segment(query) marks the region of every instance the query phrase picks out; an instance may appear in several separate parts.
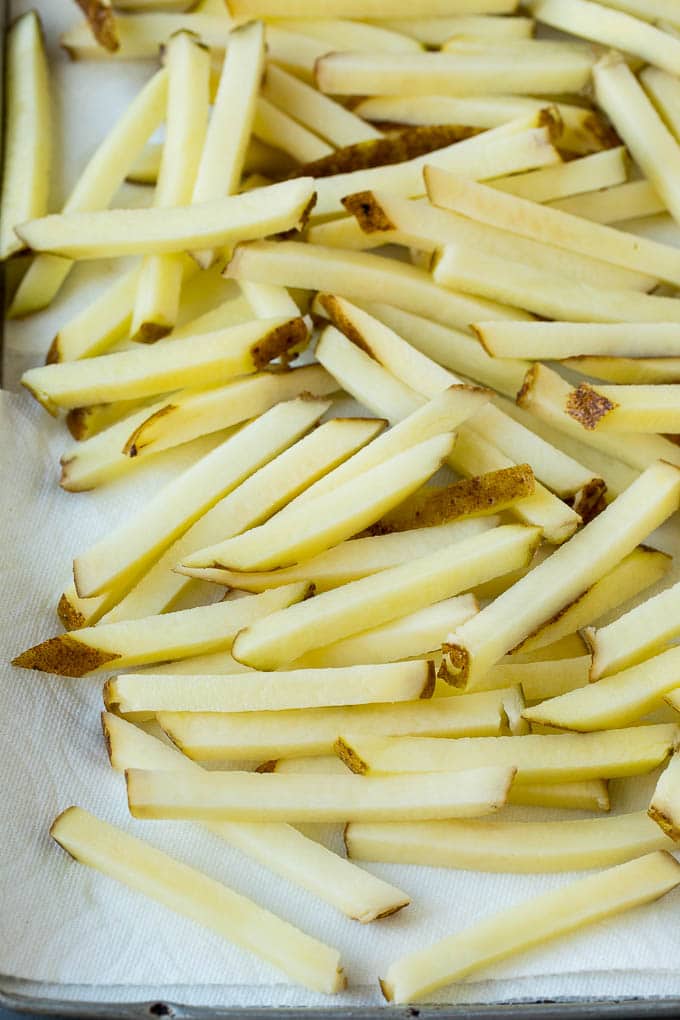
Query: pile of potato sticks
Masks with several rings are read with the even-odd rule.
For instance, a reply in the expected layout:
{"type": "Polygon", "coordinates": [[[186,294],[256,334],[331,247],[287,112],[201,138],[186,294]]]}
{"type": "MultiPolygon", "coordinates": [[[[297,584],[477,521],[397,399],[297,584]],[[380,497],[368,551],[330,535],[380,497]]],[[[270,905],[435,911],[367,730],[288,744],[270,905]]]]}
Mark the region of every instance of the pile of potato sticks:
{"type": "MultiPolygon", "coordinates": [[[[38,17],[31,12],[13,24],[8,39],[8,103],[0,255],[32,254],[8,312],[23,317],[51,304],[77,260],[137,256],[136,262],[58,331],[43,366],[27,370],[21,382],[52,415],[64,415],[73,439],[62,457],[62,486],[73,493],[103,486],[163,451],[215,433],[219,443],[76,559],[57,611],[67,630],[18,655],[15,665],[75,678],[105,670],[103,726],[112,766],[125,774],[130,812],[137,818],[191,819],[352,919],[372,923],[408,905],[409,896],[359,867],[361,860],[516,873],[600,869],[394,962],[380,984],[388,1001],[410,1002],[505,957],[663,895],[679,884],[680,782],[677,717],[680,698],[680,583],[639,600],[671,570],[670,556],[643,543],[680,506],[680,250],[617,225],[650,214],[680,223],[680,0],[529,0],[444,0],[400,0],[288,0],[285,19],[274,0],[211,0],[192,8],[180,0],[78,0],[86,16],[61,41],[73,59],[160,59],[159,67],[96,149],[60,212],[46,215],[51,159],[49,74],[38,17]],[[609,817],[608,780],[647,772],[667,762],[647,811],[609,817]],[[524,822],[478,820],[509,803],[593,812],[591,819],[524,822]],[[309,820],[345,823],[346,859],[294,828],[309,820]],[[108,209],[125,180],[149,192],[145,208],[108,209]],[[221,602],[176,609],[206,579],[227,591],[221,602]],[[356,398],[366,416],[333,416],[342,394],[356,398]],[[226,761],[262,762],[257,771],[214,768],[226,761]],[[203,311],[182,320],[189,296],[203,311]]],[[[73,856],[251,950],[309,989],[332,994],[345,986],[340,954],[236,892],[75,806],[56,818],[51,835],[73,856]]]]}

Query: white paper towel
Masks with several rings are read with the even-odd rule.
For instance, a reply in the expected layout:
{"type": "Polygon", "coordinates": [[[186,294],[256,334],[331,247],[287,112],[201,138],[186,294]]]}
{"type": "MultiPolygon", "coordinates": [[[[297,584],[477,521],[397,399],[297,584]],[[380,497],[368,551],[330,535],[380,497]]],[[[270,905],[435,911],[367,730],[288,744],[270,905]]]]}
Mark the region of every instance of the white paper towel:
{"type": "MultiPolygon", "coordinates": [[[[54,608],[69,575],[71,558],[129,513],[163,482],[218,440],[209,438],[158,458],[146,468],[95,493],[67,494],[57,487],[57,458],[66,443],[65,431],[24,395],[0,394],[0,425],[2,429],[0,505],[4,527],[0,605],[3,663],[0,672],[0,766],[3,778],[0,830],[4,834],[0,884],[0,985],[10,992],[99,1001],[156,998],[228,1006],[363,1005],[381,1002],[375,979],[400,955],[474,922],[477,918],[575,878],[571,875],[511,876],[374,865],[371,870],[411,893],[413,905],[393,917],[365,927],[348,921],[302,890],[290,886],[190,824],[131,821],[126,811],[123,780],[109,769],[100,730],[101,679],[70,680],[11,668],[5,660],[58,630],[54,608]],[[223,881],[340,950],[351,983],[349,992],[329,1000],[293,987],[265,964],[69,859],[49,840],[48,827],[56,813],[72,803],[80,804],[223,881]]],[[[436,998],[445,1002],[496,1001],[545,997],[659,995],[680,993],[680,892],[660,902],[509,962],[436,998]]],[[[37,5],[44,15],[53,55],[63,154],[55,190],[59,199],[84,158],[147,73],[127,65],[69,65],[53,46],[57,31],[72,20],[74,7],[65,0],[21,1],[14,11],[37,5]]],[[[21,369],[41,361],[56,328],[84,298],[84,278],[95,288],[113,265],[78,267],[51,310],[9,326],[6,335],[6,385],[14,387],[21,369]]],[[[615,810],[644,806],[653,779],[647,776],[616,799],[615,810]]],[[[679,552],[677,521],[665,529],[663,546],[679,552]]]]}

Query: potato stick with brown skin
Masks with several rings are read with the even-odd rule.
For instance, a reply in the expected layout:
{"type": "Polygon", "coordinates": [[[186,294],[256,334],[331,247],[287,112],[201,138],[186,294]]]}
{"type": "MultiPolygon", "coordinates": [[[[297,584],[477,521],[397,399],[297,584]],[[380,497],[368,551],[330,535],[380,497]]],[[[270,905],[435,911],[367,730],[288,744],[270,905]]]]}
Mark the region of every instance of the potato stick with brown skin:
{"type": "MultiPolygon", "coordinates": [[[[174,569],[183,575],[224,585],[237,590],[258,592],[297,580],[305,580],[314,585],[315,592],[327,591],[349,582],[397,565],[487,530],[487,519],[470,527],[471,521],[446,523],[396,534],[378,534],[343,542],[317,555],[286,568],[267,571],[238,571],[221,568],[217,565],[190,565],[189,560],[208,561],[213,554],[207,549],[202,549],[185,557],[174,569]]],[[[492,527],[499,522],[495,518],[492,527]]]]}
{"type": "Polygon", "coordinates": [[[346,95],[485,95],[496,89],[511,94],[557,93],[579,91],[589,80],[594,58],[589,48],[574,44],[512,41],[496,48],[487,42],[484,52],[473,47],[471,52],[465,52],[467,46],[454,53],[435,52],[398,54],[345,52],[327,54],[317,61],[315,71],[316,86],[323,92],[346,95]]]}
{"type": "Polygon", "coordinates": [[[671,283],[680,281],[680,253],[670,246],[629,234],[621,230],[588,221],[514,195],[505,194],[489,186],[470,181],[435,167],[428,167],[424,174],[430,199],[434,204],[468,217],[514,233],[588,255],[596,251],[598,258],[635,271],[652,274],[671,283]]]}
{"type": "Polygon", "coordinates": [[[648,815],[670,839],[676,840],[680,839],[680,757],[676,752],[661,775],[655,788],[648,810],[648,815]]]}
{"type": "Polygon", "coordinates": [[[404,532],[414,528],[428,528],[459,517],[494,514],[533,494],[535,490],[535,481],[533,473],[528,463],[484,474],[468,479],[463,479],[449,486],[434,489],[426,488],[422,489],[383,516],[370,530],[375,534],[384,535],[394,532],[404,532]]]}
{"type": "Polygon", "coordinates": [[[254,244],[238,245],[225,271],[227,278],[334,292],[361,299],[372,300],[389,298],[394,303],[421,314],[435,314],[440,322],[465,329],[469,323],[485,317],[490,318],[527,318],[526,314],[494,303],[472,299],[466,295],[453,293],[434,284],[428,273],[396,261],[361,252],[348,252],[290,241],[262,241],[254,244]]]}
{"type": "Polygon", "coordinates": [[[117,33],[115,16],[111,6],[110,0],[75,0],[83,12],[90,28],[98,44],[108,51],[115,52],[119,45],[117,33]]]}
{"type": "MultiPolygon", "coordinates": [[[[554,273],[564,273],[569,279],[607,288],[649,290],[658,282],[652,277],[584,255],[515,234],[459,215],[450,211],[433,207],[427,200],[408,200],[379,191],[346,196],[342,203],[356,218],[359,225],[373,241],[373,246],[383,243],[415,245],[423,251],[434,252],[437,248],[450,243],[468,246],[496,257],[523,262],[554,273]]],[[[308,238],[323,243],[324,235],[343,244],[348,240],[353,248],[366,247],[343,235],[337,238],[338,220],[310,229],[308,238]]]]}
{"type": "Polygon", "coordinates": [[[345,983],[338,952],[311,937],[224,885],[78,807],[71,807],[56,818],[50,830],[51,837],[76,860],[101,872],[264,959],[306,987],[329,995],[340,991],[345,983]]]}
{"type": "Polygon", "coordinates": [[[300,227],[305,223],[314,194],[311,179],[301,178],[257,189],[257,194],[245,193],[195,205],[163,209],[121,209],[53,215],[30,221],[19,228],[20,237],[33,250],[52,252],[76,259],[110,257],[132,254],[161,254],[193,249],[203,243],[223,247],[236,242],[300,227]]]}
{"type": "MultiPolygon", "coordinates": [[[[364,704],[325,708],[293,709],[282,712],[257,711],[235,713],[162,710],[157,715],[159,724],[177,746],[190,758],[200,761],[248,761],[294,756],[312,756],[332,753],[339,732],[351,732],[361,735],[430,735],[436,738],[497,735],[506,727],[506,704],[512,707],[513,691],[491,691],[464,697],[382,704],[364,704]]],[[[431,673],[430,691],[434,684],[434,669],[431,673]]]]}
{"type": "Polygon", "coordinates": [[[629,358],[614,356],[578,356],[573,358],[562,359],[561,364],[565,367],[582,374],[609,382],[621,384],[639,384],[660,385],[680,382],[680,358],[629,358]]]}
{"type": "Polygon", "coordinates": [[[566,412],[566,406],[574,389],[560,375],[541,363],[535,363],[527,374],[525,382],[517,396],[518,405],[558,430],[639,471],[644,470],[657,460],[661,459],[680,466],[680,456],[677,446],[661,436],[646,434],[609,435],[596,430],[590,431],[583,428],[566,412]]]}
{"type": "Polygon", "coordinates": [[[278,404],[237,432],[175,477],[147,503],[74,560],[74,578],[78,594],[82,597],[105,594],[113,588],[129,588],[132,581],[208,510],[251,475],[310,431],[330,406],[330,401],[303,398],[278,404]]]}
{"type": "Polygon", "coordinates": [[[488,669],[545,623],[550,621],[625,557],[652,531],[677,510],[680,502],[680,468],[658,461],[649,468],[620,496],[570,540],[453,634],[445,646],[445,661],[454,683],[473,689],[488,669]]]}
{"type": "Polygon", "coordinates": [[[262,96],[336,147],[346,146],[381,138],[381,133],[357,115],[274,64],[269,62],[262,91],[262,96]]]}
{"type": "Polygon", "coordinates": [[[644,175],[657,192],[676,221],[680,221],[680,190],[677,181],[680,170],[680,147],[620,54],[609,54],[598,62],[594,70],[595,91],[598,104],[608,116],[644,175]]]}
{"type": "Polygon", "coordinates": [[[548,203],[551,207],[563,212],[599,223],[610,224],[640,217],[655,215],[666,211],[665,205],[650,183],[645,180],[635,180],[599,191],[577,195],[548,203]]]}
{"type": "MultiPolygon", "coordinates": [[[[101,615],[106,623],[127,619],[135,619],[171,609],[180,597],[195,586],[190,579],[176,572],[175,568],[185,555],[208,543],[261,522],[327,472],[342,462],[367,443],[383,428],[384,423],[378,420],[354,419],[333,419],[320,426],[255,472],[214,506],[171,545],[120,601],[109,597],[109,591],[103,598],[103,604],[91,607],[79,600],[78,605],[85,614],[80,626],[96,622],[101,615]]],[[[281,578],[274,585],[286,583],[281,578]]],[[[72,592],[67,594],[73,605],[72,592]]]]}
{"type": "Polygon", "coordinates": [[[401,663],[266,673],[251,672],[232,675],[198,675],[175,678],[165,675],[129,674],[108,680],[104,685],[103,698],[107,709],[123,715],[163,712],[235,713],[268,712],[323,708],[345,705],[382,704],[409,702],[419,698],[432,698],[435,680],[433,663],[414,661],[401,663]]]}
{"type": "MultiPolygon", "coordinates": [[[[223,824],[208,826],[210,831],[276,874],[308,891],[352,919],[366,923],[391,914],[408,905],[410,899],[405,894],[328,850],[319,843],[304,836],[291,826],[281,823],[223,824]]],[[[120,772],[128,768],[160,768],[192,770],[198,767],[174,748],[110,713],[102,713],[104,735],[112,767],[120,772]]]]}
{"type": "Polygon", "coordinates": [[[348,858],[357,860],[444,867],[487,872],[534,873],[583,870],[617,864],[656,850],[675,851],[675,841],[661,832],[644,811],[614,817],[550,822],[487,822],[475,820],[410,823],[350,823],[345,830],[344,837],[348,858]]]}
{"type": "Polygon", "coordinates": [[[641,360],[680,358],[680,332],[676,326],[670,323],[585,323],[539,322],[524,324],[490,322],[474,324],[474,331],[486,351],[497,358],[518,357],[533,360],[560,360],[588,355],[619,357],[641,360]]]}
{"type": "Polygon", "coordinates": [[[673,647],[652,658],[582,688],[548,700],[524,711],[526,720],[581,732],[613,728],[634,723],[661,705],[664,695],[678,686],[680,681],[680,648],[673,647]]]}
{"type": "Polygon", "coordinates": [[[566,406],[567,413],[585,429],[611,432],[660,433],[677,433],[680,429],[680,387],[671,384],[663,385],[600,385],[594,386],[582,382],[571,394],[566,406]]]}
{"type": "Polygon", "coordinates": [[[449,244],[436,257],[432,272],[433,280],[442,286],[468,292],[485,298],[510,304],[549,318],[581,322],[633,321],[650,322],[680,322],[680,309],[677,301],[673,298],[610,289],[604,290],[585,284],[562,279],[559,275],[529,266],[485,255],[462,246],[449,244]]]}
{"type": "Polygon", "coordinates": [[[576,32],[580,38],[587,39],[599,44],[633,54],[672,73],[680,73],[680,42],[668,34],[626,13],[605,8],[601,4],[583,0],[531,0],[530,10],[536,20],[551,27],[568,33],[576,32]]]}
{"type": "Polygon", "coordinates": [[[638,663],[661,651],[680,631],[680,584],[676,584],[639,604],[627,613],[605,626],[600,628],[586,627],[583,635],[593,654],[591,679],[596,680],[638,663]]]}
{"type": "Polygon", "coordinates": [[[35,11],[30,11],[15,21],[7,31],[6,72],[6,118],[2,190],[0,201],[0,260],[21,250],[22,243],[13,230],[15,226],[31,218],[44,215],[47,210],[51,156],[51,123],[49,74],[40,19],[35,11]]]}
{"type": "Polygon", "coordinates": [[[542,894],[486,919],[425,949],[405,957],[393,964],[380,984],[387,1001],[407,1002],[426,997],[429,992],[460,979],[477,969],[590,924],[659,898],[680,884],[680,866],[669,853],[658,851],[542,894]]]}
{"type": "Polygon", "coordinates": [[[494,812],[504,805],[514,776],[514,768],[484,768],[452,774],[364,777],[349,774],[324,777],[247,772],[209,772],[193,773],[135,770],[127,770],[128,804],[134,818],[180,818],[204,821],[263,821],[317,822],[321,821],[426,819],[448,817],[471,817],[494,812]]]}
{"type": "Polygon", "coordinates": [[[118,668],[128,665],[142,665],[179,659],[222,649],[228,650],[236,634],[252,620],[308,596],[309,588],[303,583],[277,589],[254,596],[143,619],[85,628],[49,639],[23,652],[12,661],[14,665],[65,676],[79,677],[103,668],[118,668]]]}
{"type": "MultiPolygon", "coordinates": [[[[518,117],[538,112],[545,107],[545,100],[521,96],[490,95],[486,96],[377,96],[361,100],[353,109],[361,116],[381,124],[434,124],[447,123],[462,124],[484,129],[496,128],[518,117]]],[[[618,140],[614,132],[597,113],[589,109],[559,102],[554,104],[563,123],[559,143],[560,148],[580,154],[601,150],[617,144],[618,140]]]]}
{"type": "Polygon", "coordinates": [[[459,737],[455,739],[402,736],[344,735],[337,740],[335,751],[352,771],[362,774],[444,771],[451,772],[484,764],[502,765],[511,762],[517,767],[516,783],[577,781],[601,777],[616,778],[648,772],[655,768],[671,754],[678,739],[678,728],[672,724],[658,724],[595,733],[575,734],[531,734],[520,736],[459,737]]]}

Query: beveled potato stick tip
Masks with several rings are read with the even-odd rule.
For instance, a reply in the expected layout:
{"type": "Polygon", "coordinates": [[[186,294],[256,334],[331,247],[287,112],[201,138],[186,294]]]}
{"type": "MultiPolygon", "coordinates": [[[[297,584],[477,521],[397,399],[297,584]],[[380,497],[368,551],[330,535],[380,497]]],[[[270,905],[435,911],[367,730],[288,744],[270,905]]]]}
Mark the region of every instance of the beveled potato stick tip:
{"type": "Polygon", "coordinates": [[[586,628],[583,635],[593,654],[591,678],[596,680],[640,662],[662,650],[680,631],[680,584],[676,584],[641,603],[627,613],[602,628],[586,628]]]}
{"type": "Polygon", "coordinates": [[[110,0],[75,0],[83,12],[97,43],[110,52],[115,52],[120,45],[117,30],[115,16],[111,6],[110,0]]]}
{"type": "Polygon", "coordinates": [[[659,778],[648,809],[648,815],[668,837],[674,840],[680,840],[680,756],[676,752],[659,778]]]}

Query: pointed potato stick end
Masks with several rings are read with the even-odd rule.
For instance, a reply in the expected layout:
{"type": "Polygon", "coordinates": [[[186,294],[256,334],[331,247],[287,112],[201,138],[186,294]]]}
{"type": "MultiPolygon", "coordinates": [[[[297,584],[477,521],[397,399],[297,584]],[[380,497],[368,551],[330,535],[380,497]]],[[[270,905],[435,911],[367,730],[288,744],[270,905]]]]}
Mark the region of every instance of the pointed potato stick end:
{"type": "Polygon", "coordinates": [[[470,670],[470,661],[469,652],[463,647],[454,643],[444,642],[441,647],[442,653],[442,660],[439,672],[439,677],[450,685],[459,688],[464,688],[468,681],[470,670]]]}
{"type": "Polygon", "coordinates": [[[491,357],[495,357],[493,350],[487,343],[484,324],[480,323],[478,324],[470,324],[470,328],[475,339],[477,339],[484,351],[491,357]]]}
{"type": "Polygon", "coordinates": [[[75,440],[79,441],[86,437],[87,427],[86,421],[88,409],[84,407],[71,409],[67,414],[65,421],[70,434],[75,440]]]}
{"type": "Polygon", "coordinates": [[[593,112],[587,116],[584,122],[584,127],[593,137],[598,144],[603,149],[607,149],[619,146],[622,142],[617,133],[611,124],[597,113],[593,112]]]}
{"type": "Polygon", "coordinates": [[[176,405],[169,403],[152,414],[139,425],[127,439],[121,451],[123,455],[132,458],[136,457],[143,448],[150,444],[143,438],[146,430],[160,419],[176,410],[176,405]]]}
{"type": "Polygon", "coordinates": [[[364,775],[368,772],[368,764],[356,754],[356,753],[341,736],[335,742],[333,746],[334,753],[338,756],[348,769],[355,774],[364,775]]]}
{"type": "Polygon", "coordinates": [[[516,396],[516,404],[521,407],[526,407],[529,403],[531,394],[536,384],[539,370],[539,364],[535,363],[527,372],[522,385],[516,396]]]}
{"type": "Polygon", "coordinates": [[[256,369],[262,369],[277,357],[284,354],[296,345],[304,343],[308,336],[308,330],[304,319],[300,317],[291,320],[273,329],[258,341],[251,349],[251,353],[256,369]]]}
{"type": "Polygon", "coordinates": [[[34,388],[26,378],[26,375],[30,374],[30,370],[20,380],[21,384],[52,417],[57,417],[59,412],[58,406],[48,397],[38,389],[34,388]]]}
{"type": "Polygon", "coordinates": [[[526,643],[563,617],[565,613],[584,598],[590,590],[590,586],[575,598],[566,604],[551,617],[545,620],[519,643],[519,644],[512,648],[508,654],[515,654],[521,652],[526,643]]]}
{"type": "Polygon", "coordinates": [[[136,332],[130,339],[135,342],[145,344],[150,344],[154,343],[168,335],[172,331],[170,326],[152,322],[144,322],[139,327],[136,332]]]}
{"type": "Polygon", "coordinates": [[[333,294],[324,293],[318,295],[318,302],[325,310],[334,326],[341,332],[354,344],[371,357],[375,357],[373,351],[361,332],[357,328],[351,318],[345,314],[342,304],[342,300],[333,294]]]}
{"type": "Polygon", "coordinates": [[[84,616],[70,601],[66,593],[62,593],[57,606],[57,615],[60,621],[67,631],[71,631],[80,629],[86,626],[87,622],[84,616]]]}
{"type": "Polygon", "coordinates": [[[617,404],[610,400],[587,383],[583,383],[570,392],[565,405],[565,409],[568,415],[589,431],[595,430],[599,422],[609,413],[616,408],[617,404]]]}
{"type": "Polygon", "coordinates": [[[545,128],[548,134],[549,140],[553,145],[558,145],[564,132],[564,123],[557,106],[553,105],[540,110],[537,117],[537,126],[541,128],[545,128]]]}
{"type": "Polygon", "coordinates": [[[115,52],[120,46],[115,18],[110,4],[104,0],[75,0],[83,12],[90,28],[98,44],[110,52],[115,52]]]}
{"type": "Polygon", "coordinates": [[[64,634],[50,639],[28,649],[11,661],[13,665],[64,676],[81,677],[120,657],[120,653],[111,653],[84,645],[70,634],[64,634]]]}
{"type": "Polygon", "coordinates": [[[572,504],[574,511],[580,515],[585,525],[604,509],[606,502],[604,498],[606,491],[606,484],[602,478],[593,478],[575,494],[572,504]]]}
{"type": "Polygon", "coordinates": [[[67,491],[76,492],[88,491],[94,488],[95,484],[84,484],[78,480],[74,481],[71,477],[70,466],[76,459],[75,455],[74,457],[63,457],[60,462],[61,472],[59,482],[60,487],[67,491]]]}
{"type": "Polygon", "coordinates": [[[115,682],[110,678],[105,681],[102,690],[102,697],[104,706],[107,711],[113,714],[117,714],[116,711],[118,704],[115,694],[115,682]]]}
{"type": "Polygon", "coordinates": [[[672,818],[662,809],[652,803],[649,807],[647,814],[661,829],[670,838],[677,842],[680,841],[680,826],[678,826],[677,821],[672,818]]]}
{"type": "Polygon", "coordinates": [[[437,678],[435,663],[433,660],[428,660],[427,665],[428,669],[427,678],[423,687],[419,695],[420,699],[432,699],[436,685],[436,676],[437,678]]]}
{"type": "Polygon", "coordinates": [[[261,763],[261,764],[256,767],[255,772],[263,774],[268,773],[272,773],[276,771],[276,767],[279,759],[271,759],[261,763]]]}
{"type": "Polygon", "coordinates": [[[103,736],[110,764],[114,767],[114,754],[112,736],[109,721],[111,713],[105,711],[100,714],[103,736]]]}
{"type": "Polygon", "coordinates": [[[48,365],[58,363],[62,360],[60,349],[60,337],[58,333],[53,339],[47,352],[45,359],[45,365],[48,365]]]}
{"type": "Polygon", "coordinates": [[[69,850],[64,846],[59,837],[58,830],[62,822],[71,814],[79,810],[75,805],[74,805],[67,808],[56,817],[52,823],[49,830],[49,834],[67,854],[75,860],[79,859],[69,850]]]}
{"type": "Polygon", "coordinates": [[[373,192],[367,190],[346,196],[341,201],[349,213],[354,216],[363,232],[369,233],[388,231],[396,229],[396,225],[391,221],[378,201],[373,192]]]}
{"type": "Polygon", "coordinates": [[[389,983],[384,979],[378,977],[378,981],[382,995],[387,1002],[393,1002],[393,990],[389,983]]]}

